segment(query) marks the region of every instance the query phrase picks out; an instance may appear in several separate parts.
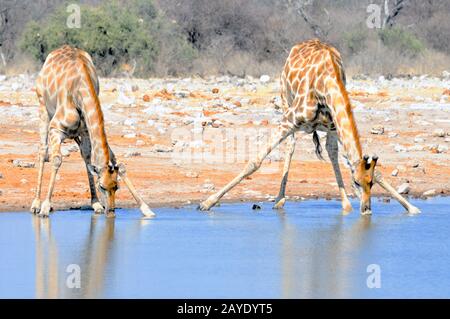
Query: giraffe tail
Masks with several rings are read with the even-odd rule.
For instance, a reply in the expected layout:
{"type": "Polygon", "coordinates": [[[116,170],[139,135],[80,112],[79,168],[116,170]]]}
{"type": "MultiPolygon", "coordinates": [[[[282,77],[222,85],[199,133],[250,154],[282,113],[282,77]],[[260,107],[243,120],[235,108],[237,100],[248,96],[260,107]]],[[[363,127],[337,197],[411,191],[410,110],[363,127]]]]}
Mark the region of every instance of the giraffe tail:
{"type": "Polygon", "coordinates": [[[321,160],[325,160],[324,159],[322,155],[322,148],[319,137],[317,131],[314,131],[313,134],[313,140],[315,147],[315,153],[317,157],[321,160]]]}

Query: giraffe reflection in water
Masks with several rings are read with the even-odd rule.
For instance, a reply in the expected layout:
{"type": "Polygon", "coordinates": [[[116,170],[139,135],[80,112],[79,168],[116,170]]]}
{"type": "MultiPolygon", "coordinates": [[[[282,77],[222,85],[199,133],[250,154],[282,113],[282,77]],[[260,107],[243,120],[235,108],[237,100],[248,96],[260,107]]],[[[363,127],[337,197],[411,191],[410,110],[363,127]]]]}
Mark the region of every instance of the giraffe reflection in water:
{"type": "MultiPolygon", "coordinates": [[[[65,247],[60,243],[58,248],[57,240],[52,232],[51,219],[43,219],[33,215],[32,221],[35,234],[36,247],[35,284],[36,292],[35,294],[36,298],[100,298],[104,296],[105,282],[106,272],[113,272],[115,268],[111,266],[114,261],[115,235],[115,219],[109,218],[103,219],[96,216],[92,216],[88,232],[84,244],[79,251],[79,255],[72,256],[64,262],[59,253],[65,247]],[[67,278],[74,272],[69,272],[67,267],[72,264],[80,265],[80,288],[70,288],[67,284],[67,278]]],[[[145,220],[138,220],[133,226],[132,234],[138,234],[140,229],[146,222],[145,220]]]]}
{"type": "Polygon", "coordinates": [[[365,267],[352,254],[363,251],[367,248],[371,225],[371,215],[363,216],[350,226],[345,224],[345,216],[336,216],[336,222],[311,229],[306,225],[292,223],[287,215],[282,210],[279,215],[282,225],[280,254],[281,258],[281,283],[282,291],[281,298],[347,298],[353,296],[355,290],[365,282],[353,282],[358,273],[364,273],[365,267]]]}

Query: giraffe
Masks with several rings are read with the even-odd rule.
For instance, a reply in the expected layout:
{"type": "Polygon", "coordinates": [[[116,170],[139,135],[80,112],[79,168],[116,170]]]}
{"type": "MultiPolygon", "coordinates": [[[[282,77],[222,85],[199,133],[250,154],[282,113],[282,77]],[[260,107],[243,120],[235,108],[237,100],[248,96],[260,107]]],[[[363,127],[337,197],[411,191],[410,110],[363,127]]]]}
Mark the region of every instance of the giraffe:
{"type": "Polygon", "coordinates": [[[352,186],[360,200],[360,213],[364,215],[371,215],[371,189],[375,181],[388,191],[411,213],[418,213],[418,209],[410,204],[393,189],[387,182],[383,180],[380,173],[375,171],[375,167],[378,160],[377,156],[363,155],[360,140],[349,97],[345,87],[346,79],[340,54],[335,48],[316,39],[312,39],[294,46],[291,50],[281,74],[281,94],[283,115],[277,131],[273,134],[269,143],[254,159],[250,160],[242,172],[224,187],[204,201],[199,206],[199,210],[208,210],[213,206],[231,189],[258,169],[267,155],[283,141],[288,140],[280,188],[274,207],[278,209],[283,208],[285,201],[285,192],[290,165],[295,148],[295,133],[300,130],[312,135],[317,154],[320,159],[322,150],[317,131],[327,132],[326,149],[332,163],[340,193],[343,213],[347,214],[351,211],[352,207],[345,189],[338,161],[338,144],[343,145],[344,155],[352,174],[352,186]]]}
{"type": "Polygon", "coordinates": [[[35,196],[31,206],[31,212],[44,217],[48,216],[52,208],[51,199],[55,184],[57,173],[62,163],[61,144],[66,139],[73,139],[78,145],[86,166],[90,190],[92,208],[96,214],[105,212],[108,217],[114,217],[115,201],[115,194],[118,188],[118,176],[123,180],[134,198],[140,206],[141,212],[146,216],[150,217],[155,215],[136,191],[126,174],[125,164],[117,163],[115,156],[108,143],[105,131],[104,118],[99,99],[99,82],[92,59],[87,52],[65,45],[49,54],[36,80],[36,92],[39,100],[40,134],[40,144],[38,156],[38,178],[35,196]],[[45,158],[48,152],[52,168],[47,195],[44,201],[40,201],[45,158]],[[97,176],[97,182],[93,179],[97,176]]]}

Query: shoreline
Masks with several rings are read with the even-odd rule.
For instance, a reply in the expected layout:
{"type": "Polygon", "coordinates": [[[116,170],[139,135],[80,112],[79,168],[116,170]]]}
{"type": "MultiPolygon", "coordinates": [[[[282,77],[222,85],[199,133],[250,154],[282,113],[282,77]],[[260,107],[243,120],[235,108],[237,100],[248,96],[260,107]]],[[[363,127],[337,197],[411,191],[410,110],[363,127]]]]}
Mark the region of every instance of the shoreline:
{"type": "MultiPolygon", "coordinates": [[[[182,209],[188,206],[197,206],[200,202],[194,202],[188,203],[184,201],[171,201],[163,203],[157,203],[147,202],[151,209],[165,208],[182,209]]],[[[340,198],[338,194],[334,196],[318,196],[304,195],[306,196],[295,195],[290,197],[302,197],[300,198],[290,198],[287,195],[286,203],[290,202],[294,202],[296,203],[305,201],[318,200],[335,201],[339,202],[340,198]]],[[[275,202],[272,200],[259,198],[257,197],[250,197],[244,199],[230,198],[220,201],[220,203],[227,204],[238,204],[236,203],[249,204],[268,203],[275,202]]],[[[89,212],[93,212],[92,208],[84,202],[67,206],[61,206],[56,203],[58,208],[52,212],[66,212],[74,210],[79,210],[89,212]]],[[[417,192],[403,195],[409,202],[412,199],[425,201],[429,199],[450,197],[450,194],[444,193],[440,193],[430,196],[424,196],[417,192]]],[[[11,205],[13,206],[0,207],[0,213],[29,213],[29,206],[26,210],[23,206],[11,205]]],[[[376,193],[376,195],[372,196],[372,201],[381,201],[385,202],[386,200],[396,202],[396,200],[385,193],[376,193]]],[[[139,207],[131,202],[127,202],[122,205],[117,206],[116,209],[139,209],[139,207]]],[[[355,195],[349,195],[350,200],[354,199],[355,195]]],[[[357,207],[353,207],[353,212],[357,212],[357,207]]],[[[212,212],[214,207],[210,208],[212,212]]]]}

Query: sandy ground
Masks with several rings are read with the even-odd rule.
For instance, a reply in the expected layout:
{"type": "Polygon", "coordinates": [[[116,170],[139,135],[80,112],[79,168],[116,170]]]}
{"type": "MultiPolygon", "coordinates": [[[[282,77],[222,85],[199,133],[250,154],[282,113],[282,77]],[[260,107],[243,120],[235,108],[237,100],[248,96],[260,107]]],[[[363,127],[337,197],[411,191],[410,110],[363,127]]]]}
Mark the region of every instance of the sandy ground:
{"type": "MultiPolygon", "coordinates": [[[[101,101],[105,117],[109,142],[119,160],[126,164],[129,176],[150,206],[196,204],[227,183],[244,167],[247,159],[261,147],[280,119],[279,104],[279,84],[277,79],[263,79],[224,77],[173,79],[101,79],[101,101]]],[[[450,141],[450,82],[448,78],[432,78],[423,76],[418,78],[370,79],[366,78],[350,79],[347,86],[350,93],[365,154],[379,154],[379,168],[394,188],[409,182],[409,195],[418,196],[448,195],[450,191],[450,154],[448,148],[450,141]]],[[[0,76],[0,211],[27,211],[33,199],[37,176],[35,164],[39,142],[37,100],[34,91],[34,76],[21,75],[7,78],[0,76]]],[[[287,188],[288,199],[295,200],[314,197],[334,198],[339,195],[331,165],[325,152],[326,161],[320,161],[316,158],[311,137],[300,133],[297,137],[297,145],[287,188]]],[[[63,146],[63,162],[56,184],[53,200],[55,210],[83,207],[90,203],[85,167],[74,142],[69,140],[63,146]]],[[[284,146],[268,158],[261,169],[226,195],[224,201],[249,201],[272,200],[278,192],[284,156],[284,146]]],[[[117,205],[122,208],[136,205],[124,185],[118,192],[117,205]]],[[[46,164],[43,195],[46,191],[50,168],[46,164]]],[[[342,164],[345,181],[349,186],[350,177],[348,169],[342,164]]],[[[383,195],[382,188],[374,186],[375,195],[383,195]]]]}

